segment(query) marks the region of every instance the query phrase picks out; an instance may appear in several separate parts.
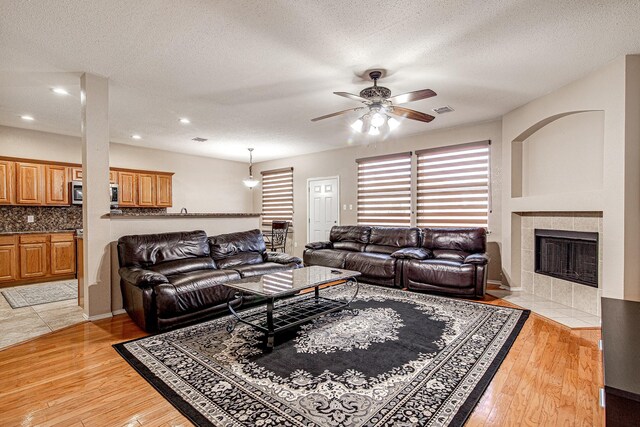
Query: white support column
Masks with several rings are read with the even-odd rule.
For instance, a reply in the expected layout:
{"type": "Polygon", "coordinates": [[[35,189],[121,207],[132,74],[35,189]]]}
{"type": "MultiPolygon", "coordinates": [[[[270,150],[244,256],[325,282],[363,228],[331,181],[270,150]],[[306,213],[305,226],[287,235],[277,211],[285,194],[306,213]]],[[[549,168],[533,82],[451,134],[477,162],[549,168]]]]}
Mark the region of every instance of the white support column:
{"type": "Polygon", "coordinates": [[[109,94],[108,79],[91,74],[86,73],[81,76],[82,131],[83,191],[84,266],[84,315],[91,320],[111,316],[110,249],[110,219],[101,217],[110,210],[109,189],[109,94]]]}

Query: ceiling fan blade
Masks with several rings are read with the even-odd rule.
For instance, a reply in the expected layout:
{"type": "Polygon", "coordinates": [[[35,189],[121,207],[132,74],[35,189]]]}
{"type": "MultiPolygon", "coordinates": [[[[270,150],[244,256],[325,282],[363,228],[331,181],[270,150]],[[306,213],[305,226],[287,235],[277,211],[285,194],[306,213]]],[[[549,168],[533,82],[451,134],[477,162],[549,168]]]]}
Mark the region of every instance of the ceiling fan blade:
{"type": "Polygon", "coordinates": [[[430,89],[424,89],[422,90],[415,91],[393,96],[387,100],[395,104],[403,104],[409,102],[416,101],[432,97],[438,95],[430,89]]]}
{"type": "Polygon", "coordinates": [[[370,103],[370,100],[350,93],[344,92],[333,92],[334,94],[354,100],[361,102],[370,103]]]}
{"type": "Polygon", "coordinates": [[[361,110],[365,107],[356,107],[358,108],[354,108],[337,112],[325,115],[311,119],[312,122],[314,122],[328,118],[355,111],[361,110]]]}
{"type": "Polygon", "coordinates": [[[431,122],[435,117],[428,114],[424,113],[414,110],[402,107],[397,106],[393,106],[390,112],[393,114],[401,116],[406,118],[420,121],[425,122],[431,122]]]}

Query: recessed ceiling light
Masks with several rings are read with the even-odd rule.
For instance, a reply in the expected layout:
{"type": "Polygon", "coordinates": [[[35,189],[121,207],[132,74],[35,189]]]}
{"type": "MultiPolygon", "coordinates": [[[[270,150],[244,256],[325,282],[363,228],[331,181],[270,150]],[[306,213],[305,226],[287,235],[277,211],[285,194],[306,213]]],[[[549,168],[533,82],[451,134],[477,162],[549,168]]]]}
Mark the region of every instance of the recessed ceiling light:
{"type": "Polygon", "coordinates": [[[23,115],[19,117],[22,118],[20,119],[27,121],[33,121],[35,120],[34,117],[33,117],[29,115],[23,115]]]}
{"type": "Polygon", "coordinates": [[[132,137],[131,138],[135,140],[140,140],[143,138],[138,134],[134,134],[130,136],[132,137]]]}
{"type": "Polygon", "coordinates": [[[189,119],[187,118],[181,118],[179,119],[180,123],[185,124],[189,124],[191,123],[189,119]]]}
{"type": "Polygon", "coordinates": [[[58,95],[69,95],[69,92],[63,88],[59,87],[53,87],[55,88],[51,88],[51,91],[58,95]]]}

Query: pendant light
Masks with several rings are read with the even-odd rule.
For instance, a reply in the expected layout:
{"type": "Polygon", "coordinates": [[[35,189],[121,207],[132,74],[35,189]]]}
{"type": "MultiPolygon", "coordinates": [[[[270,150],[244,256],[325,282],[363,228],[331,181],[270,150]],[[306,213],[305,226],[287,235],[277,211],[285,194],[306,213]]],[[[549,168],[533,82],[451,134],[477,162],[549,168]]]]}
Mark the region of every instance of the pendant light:
{"type": "Polygon", "coordinates": [[[254,179],[252,172],[252,154],[253,148],[248,148],[248,149],[250,156],[249,173],[249,177],[244,179],[243,182],[245,186],[251,189],[258,185],[260,181],[256,179],[254,179]]]}

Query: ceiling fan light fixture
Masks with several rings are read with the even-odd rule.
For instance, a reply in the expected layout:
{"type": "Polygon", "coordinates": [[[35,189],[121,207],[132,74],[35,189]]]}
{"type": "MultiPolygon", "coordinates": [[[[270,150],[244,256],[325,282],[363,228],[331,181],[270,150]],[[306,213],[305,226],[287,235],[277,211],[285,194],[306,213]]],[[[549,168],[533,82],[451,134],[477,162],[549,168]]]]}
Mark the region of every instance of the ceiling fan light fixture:
{"type": "Polygon", "coordinates": [[[400,126],[400,121],[392,117],[390,117],[389,119],[388,117],[387,123],[389,127],[390,130],[392,131],[400,126]]]}
{"type": "Polygon", "coordinates": [[[354,131],[359,132],[361,133],[363,130],[364,122],[362,118],[359,118],[351,124],[351,127],[354,131]]]}
{"type": "Polygon", "coordinates": [[[378,127],[372,125],[368,133],[369,135],[374,136],[380,135],[380,131],[378,127]]]}
{"type": "Polygon", "coordinates": [[[386,115],[383,114],[379,112],[375,112],[371,117],[371,125],[376,128],[383,126],[386,121],[386,115]]]}

